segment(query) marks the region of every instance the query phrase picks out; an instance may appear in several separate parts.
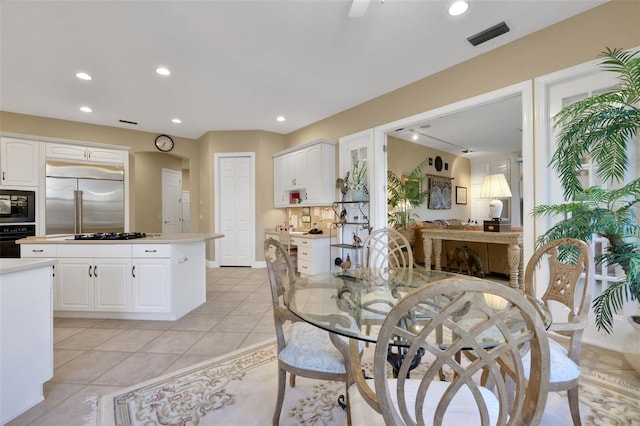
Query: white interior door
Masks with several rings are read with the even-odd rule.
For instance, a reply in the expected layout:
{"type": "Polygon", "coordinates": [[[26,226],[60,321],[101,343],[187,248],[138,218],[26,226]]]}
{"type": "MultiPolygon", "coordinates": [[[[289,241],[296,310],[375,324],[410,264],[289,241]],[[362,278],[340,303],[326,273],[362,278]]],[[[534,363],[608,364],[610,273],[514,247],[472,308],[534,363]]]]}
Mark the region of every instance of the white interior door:
{"type": "Polygon", "coordinates": [[[190,191],[182,191],[182,232],[187,233],[191,232],[190,223],[191,212],[190,211],[190,191]]]}
{"type": "MultiPolygon", "coordinates": [[[[536,176],[535,205],[564,203],[562,190],[556,171],[547,166],[557,146],[557,132],[552,126],[552,117],[564,107],[582,99],[612,88],[616,83],[615,74],[608,72],[603,72],[594,62],[542,77],[536,82],[538,109],[541,113],[537,133],[540,139],[536,141],[536,176]]],[[[620,351],[622,350],[624,340],[632,330],[625,318],[637,310],[637,304],[627,303],[622,312],[614,316],[613,333],[607,336],[596,330],[593,309],[589,315],[588,326],[583,336],[583,340],[588,343],[620,351]]],[[[596,266],[595,283],[592,292],[592,298],[596,297],[613,282],[625,276],[619,268],[613,268],[602,265],[596,266]]],[[[586,159],[581,174],[585,187],[596,185],[607,187],[596,179],[592,171],[598,166],[586,159]]],[[[608,241],[602,237],[593,236],[592,247],[595,254],[601,253],[608,245],[608,241]]],[[[536,223],[536,236],[541,235],[554,224],[554,220],[543,218],[536,223]]],[[[629,179],[637,177],[635,167],[629,175],[629,179]]]]}
{"type": "Polygon", "coordinates": [[[219,261],[221,266],[252,266],[255,250],[254,215],[254,167],[255,161],[253,153],[238,153],[236,154],[217,154],[215,159],[216,171],[216,192],[215,196],[217,232],[224,234],[223,238],[215,241],[219,243],[216,250],[216,257],[219,261]]]}
{"type": "Polygon", "coordinates": [[[162,171],[162,233],[178,233],[182,232],[182,207],[181,203],[182,191],[182,172],[163,168],[162,171]]]}

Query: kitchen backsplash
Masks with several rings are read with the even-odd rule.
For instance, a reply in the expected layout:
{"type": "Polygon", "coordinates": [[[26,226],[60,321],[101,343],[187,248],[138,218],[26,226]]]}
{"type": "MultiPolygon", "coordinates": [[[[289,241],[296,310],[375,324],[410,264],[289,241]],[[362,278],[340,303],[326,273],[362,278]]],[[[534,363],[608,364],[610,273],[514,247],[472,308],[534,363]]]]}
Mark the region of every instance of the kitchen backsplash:
{"type": "Polygon", "coordinates": [[[293,225],[294,229],[299,230],[303,230],[310,229],[317,226],[320,229],[325,230],[329,228],[329,225],[337,219],[333,210],[330,206],[312,206],[308,207],[297,207],[287,208],[287,221],[286,226],[293,225]]]}

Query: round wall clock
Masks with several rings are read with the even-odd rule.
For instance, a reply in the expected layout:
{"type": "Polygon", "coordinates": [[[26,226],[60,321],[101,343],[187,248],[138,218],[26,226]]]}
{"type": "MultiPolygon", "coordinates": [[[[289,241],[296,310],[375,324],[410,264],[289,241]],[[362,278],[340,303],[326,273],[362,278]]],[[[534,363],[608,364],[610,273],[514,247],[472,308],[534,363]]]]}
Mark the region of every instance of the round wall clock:
{"type": "Polygon", "coordinates": [[[167,152],[171,151],[174,147],[174,143],[173,139],[169,136],[164,134],[156,137],[155,142],[155,147],[159,150],[163,152],[167,152]]]}

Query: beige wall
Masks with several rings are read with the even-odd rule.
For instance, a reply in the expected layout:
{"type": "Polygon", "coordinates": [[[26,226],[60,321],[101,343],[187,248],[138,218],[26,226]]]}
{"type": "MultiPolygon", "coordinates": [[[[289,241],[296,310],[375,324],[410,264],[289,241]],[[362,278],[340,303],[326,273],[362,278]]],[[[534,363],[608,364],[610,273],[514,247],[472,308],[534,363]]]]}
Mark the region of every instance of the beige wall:
{"type": "MultiPolygon", "coordinates": [[[[139,205],[134,195],[136,191],[136,174],[140,178],[146,175],[136,172],[135,156],[139,153],[158,153],[158,159],[165,157],[172,158],[177,157],[192,165],[192,173],[199,175],[197,159],[199,155],[198,144],[195,140],[184,138],[174,137],[175,147],[171,153],[160,153],[155,149],[154,140],[158,134],[133,130],[39,117],[0,111],[0,131],[44,138],[52,138],[105,144],[118,145],[129,148],[129,160],[130,230],[139,231],[137,218],[145,216],[147,210],[143,204],[143,213],[136,215],[136,209],[139,205]]],[[[191,212],[192,210],[191,224],[193,232],[199,232],[199,224],[194,212],[196,210],[192,200],[191,212]]],[[[191,192],[199,193],[199,180],[191,182],[191,192]]],[[[183,164],[179,162],[177,170],[181,170],[183,164]]]]}
{"type": "MultiPolygon", "coordinates": [[[[423,174],[431,174],[453,178],[452,185],[452,208],[445,210],[430,210],[426,208],[427,203],[411,211],[424,220],[430,220],[456,218],[463,219],[470,217],[470,202],[466,205],[455,205],[455,186],[462,186],[470,190],[470,173],[471,167],[469,159],[409,142],[395,137],[389,137],[387,147],[387,168],[400,176],[410,174],[415,167],[426,158],[434,158],[439,155],[445,163],[449,164],[448,170],[437,172],[434,165],[427,165],[423,174]]],[[[428,189],[428,178],[424,183],[424,188],[428,189]]]]}
{"type": "MultiPolygon", "coordinates": [[[[260,131],[209,132],[197,140],[177,138],[173,153],[190,161],[190,178],[192,198],[192,231],[207,232],[214,230],[213,181],[214,177],[213,156],[214,152],[256,152],[256,201],[256,260],[263,260],[261,237],[265,228],[269,228],[282,221],[285,212],[273,209],[272,153],[320,138],[337,140],[341,137],[429,110],[595,59],[607,47],[629,48],[640,46],[640,1],[615,0],[599,7],[453,67],[284,136],[260,131]]],[[[40,136],[131,146],[130,156],[131,176],[135,168],[134,155],[139,152],[154,152],[153,141],[156,134],[118,128],[0,112],[0,131],[40,136]]],[[[130,218],[135,218],[136,200],[132,196],[130,218]]],[[[132,194],[135,182],[131,182],[132,194]]]]}
{"type": "MultiPolygon", "coordinates": [[[[251,152],[255,153],[256,171],[255,181],[256,189],[255,208],[256,224],[256,242],[255,253],[257,262],[264,260],[263,247],[262,243],[265,229],[272,228],[278,223],[283,223],[285,212],[281,209],[273,209],[273,159],[272,154],[285,148],[283,135],[262,131],[226,131],[224,132],[209,132],[199,139],[200,147],[200,173],[201,189],[198,200],[204,220],[201,225],[203,232],[213,232],[215,228],[215,220],[214,189],[216,173],[214,162],[214,153],[241,153],[251,152]]],[[[208,259],[214,259],[213,242],[208,249],[208,259]]]]}
{"type": "Polygon", "coordinates": [[[593,60],[606,48],[630,48],[640,46],[640,0],[615,0],[477,57],[323,120],[287,135],[287,146],[294,146],[322,137],[337,140],[341,137],[427,111],[553,72],[593,60]]]}
{"type": "Polygon", "coordinates": [[[170,169],[178,172],[182,172],[182,159],[162,153],[146,152],[135,153],[135,173],[130,173],[135,183],[132,198],[136,200],[135,219],[136,227],[135,232],[157,233],[162,232],[162,169],[170,169]]]}

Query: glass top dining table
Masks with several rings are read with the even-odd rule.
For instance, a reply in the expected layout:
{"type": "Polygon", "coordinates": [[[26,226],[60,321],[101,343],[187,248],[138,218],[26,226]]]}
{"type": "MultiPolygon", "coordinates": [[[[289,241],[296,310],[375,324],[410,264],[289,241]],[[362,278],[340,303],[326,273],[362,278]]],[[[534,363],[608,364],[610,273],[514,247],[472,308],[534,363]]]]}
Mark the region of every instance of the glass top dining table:
{"type": "MultiPolygon", "coordinates": [[[[399,268],[369,269],[359,268],[335,272],[329,272],[298,278],[284,295],[284,302],[292,312],[306,322],[333,333],[358,340],[375,343],[379,329],[387,314],[401,298],[419,288],[441,280],[452,278],[471,278],[467,276],[443,271],[428,270],[423,268],[399,268]]],[[[551,325],[551,315],[548,309],[539,301],[523,293],[537,309],[546,328],[551,325]]],[[[484,300],[489,307],[497,311],[507,308],[506,300],[492,294],[484,294],[484,300]]],[[[454,320],[469,327],[473,327],[474,311],[472,307],[456,313],[454,320]]],[[[426,302],[441,305],[450,301],[446,294],[426,302]]],[[[514,317],[509,320],[515,328],[522,323],[518,310],[514,310],[514,317]]],[[[491,346],[491,332],[483,337],[491,346]]],[[[419,326],[420,320],[411,323],[419,326]]],[[[494,285],[507,285],[498,282],[494,285]]]]}

